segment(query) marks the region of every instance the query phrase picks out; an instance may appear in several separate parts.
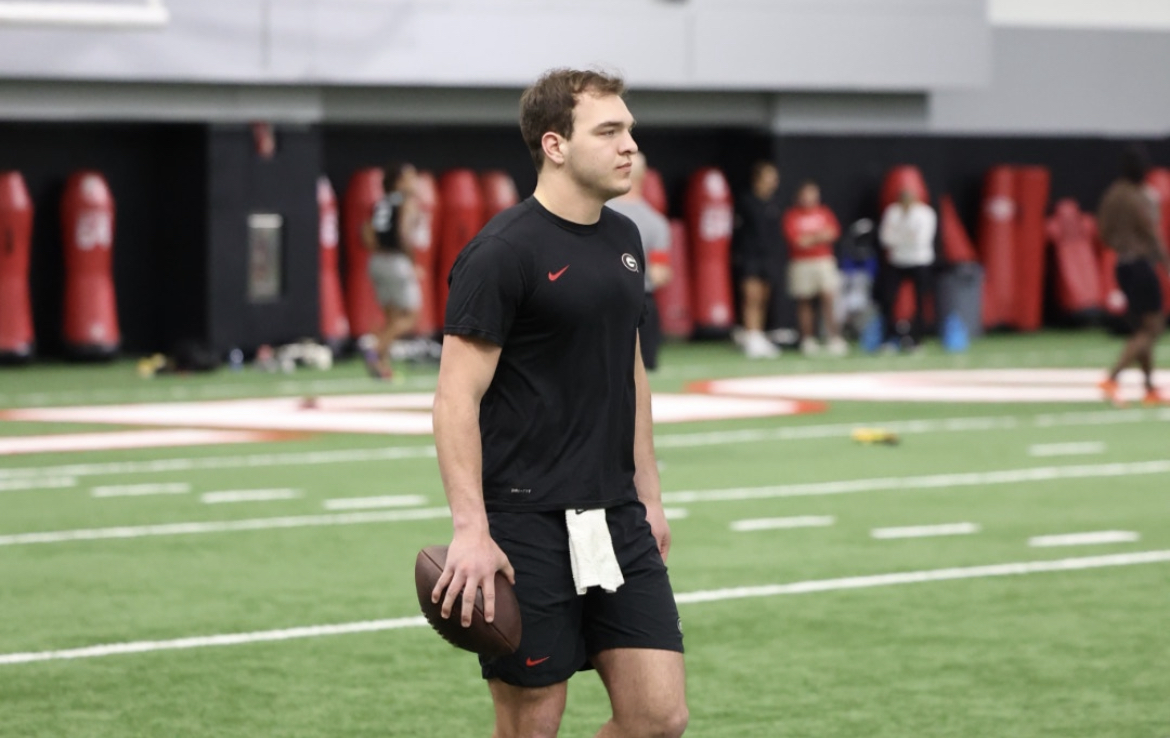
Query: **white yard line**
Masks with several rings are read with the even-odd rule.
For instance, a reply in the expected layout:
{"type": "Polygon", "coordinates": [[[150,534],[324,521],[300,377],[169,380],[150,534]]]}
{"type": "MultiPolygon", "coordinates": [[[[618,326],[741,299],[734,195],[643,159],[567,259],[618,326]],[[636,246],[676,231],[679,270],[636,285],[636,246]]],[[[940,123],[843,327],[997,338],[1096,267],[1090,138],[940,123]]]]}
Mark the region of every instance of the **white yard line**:
{"type": "Polygon", "coordinates": [[[352,510],[411,507],[425,505],[429,499],[423,495],[398,495],[394,496],[386,496],[326,499],[323,504],[325,509],[334,511],[341,510],[352,510]]]}
{"type": "Polygon", "coordinates": [[[300,490],[287,488],[270,488],[268,489],[224,490],[205,493],[201,495],[201,502],[205,504],[217,504],[247,502],[280,501],[299,498],[303,494],[300,490]]]}
{"type": "Polygon", "coordinates": [[[157,495],[172,495],[190,493],[191,485],[187,483],[160,483],[158,484],[114,485],[93,487],[90,495],[96,498],[131,497],[157,495]]]}
{"type": "MultiPolygon", "coordinates": [[[[435,448],[431,445],[349,449],[300,453],[274,453],[211,457],[196,457],[102,463],[0,468],[0,480],[42,477],[72,477],[144,474],[224,469],[307,466],[429,459],[435,458],[435,448]]],[[[865,424],[885,428],[903,435],[948,432],[991,432],[1006,429],[1112,425],[1170,421],[1170,409],[1130,409],[1063,413],[1032,416],[979,416],[924,420],[873,421],[865,424]]],[[[682,448],[776,441],[847,437],[856,429],[857,423],[845,423],[690,433],[670,433],[656,436],[655,444],[658,449],[682,448]]]]}
{"type": "Polygon", "coordinates": [[[681,604],[820,592],[909,584],[1080,570],[1099,568],[1170,562],[1170,550],[1043,561],[1037,561],[862,576],[835,579],[760,586],[739,587],[680,594],[675,600],[681,604]]]}
{"type": "Polygon", "coordinates": [[[1077,533],[1037,536],[1029,539],[1028,545],[1032,547],[1047,547],[1106,544],[1115,543],[1136,542],[1141,538],[1137,532],[1129,531],[1096,531],[1077,533]]]}
{"type": "Polygon", "coordinates": [[[74,464],[46,467],[0,468],[0,480],[34,478],[46,476],[104,476],[250,468],[284,467],[390,461],[425,458],[430,459],[436,455],[432,445],[351,449],[298,453],[275,453],[231,456],[174,458],[144,461],[110,462],[86,464],[74,464]]]}
{"type": "Polygon", "coordinates": [[[1042,444],[1034,444],[1028,447],[1028,455],[1034,457],[1048,457],[1103,454],[1106,450],[1106,443],[1098,441],[1090,442],[1077,442],[1042,444]]]}
{"type": "MultiPolygon", "coordinates": [[[[845,480],[762,487],[680,491],[662,493],[663,503],[675,505],[699,502],[718,502],[890,491],[941,489],[1097,478],[1113,478],[1170,473],[1170,460],[1058,467],[1038,467],[999,471],[845,480]]],[[[447,507],[410,510],[228,521],[181,523],[66,531],[24,533],[0,535],[0,546],[73,541],[251,530],[376,522],[391,522],[401,519],[394,516],[417,514],[423,517],[402,519],[419,519],[447,516],[447,507]]]]}
{"type": "Polygon", "coordinates": [[[878,528],[871,529],[871,537],[877,539],[892,539],[915,538],[961,535],[968,535],[977,533],[982,529],[978,524],[967,522],[958,523],[915,526],[878,528]]]}
{"type": "Polygon", "coordinates": [[[66,476],[46,476],[41,478],[9,479],[0,478],[0,492],[13,491],[74,488],[77,484],[76,477],[66,476]]]}
{"type": "Polygon", "coordinates": [[[663,502],[674,503],[715,502],[845,494],[895,490],[946,489],[960,487],[1000,485],[1075,479],[1110,478],[1170,473],[1170,460],[1057,467],[1049,466],[997,471],[926,475],[921,476],[869,478],[772,486],[666,492],[662,494],[663,502]]]}
{"type": "Polygon", "coordinates": [[[730,524],[730,530],[741,532],[782,529],[788,529],[831,526],[835,524],[836,518],[832,516],[798,516],[792,517],[749,519],[735,521],[730,524]]]}
{"type": "Polygon", "coordinates": [[[0,546],[8,546],[151,537],[329,526],[338,526],[423,520],[450,517],[448,507],[406,510],[340,513],[336,514],[216,521],[193,522],[25,533],[0,535],[0,546]]]}
{"type": "Polygon", "coordinates": [[[685,508],[664,508],[664,515],[667,520],[674,520],[685,519],[689,517],[689,510],[685,508]]]}
{"type": "MultiPolygon", "coordinates": [[[[748,598],[803,594],[934,582],[1072,571],[1170,562],[1170,549],[1114,555],[894,573],[748,587],[740,587],[684,593],[675,597],[680,605],[748,598]]],[[[118,643],[49,651],[0,654],[0,665],[14,665],[56,660],[70,660],[117,655],[235,645],[426,627],[426,620],[420,616],[241,633],[189,637],[177,639],[118,643]]]]}

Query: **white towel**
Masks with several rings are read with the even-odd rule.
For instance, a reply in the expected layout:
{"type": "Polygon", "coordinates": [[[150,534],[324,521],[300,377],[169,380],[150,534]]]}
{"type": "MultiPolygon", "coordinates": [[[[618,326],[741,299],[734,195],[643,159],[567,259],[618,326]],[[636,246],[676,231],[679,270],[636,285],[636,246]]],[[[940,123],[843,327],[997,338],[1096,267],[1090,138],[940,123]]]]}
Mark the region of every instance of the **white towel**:
{"type": "Polygon", "coordinates": [[[577,593],[582,596],[590,586],[601,586],[606,592],[614,592],[625,582],[614,551],[604,509],[591,510],[566,510],[566,522],[568,531],[571,566],[577,593]]]}

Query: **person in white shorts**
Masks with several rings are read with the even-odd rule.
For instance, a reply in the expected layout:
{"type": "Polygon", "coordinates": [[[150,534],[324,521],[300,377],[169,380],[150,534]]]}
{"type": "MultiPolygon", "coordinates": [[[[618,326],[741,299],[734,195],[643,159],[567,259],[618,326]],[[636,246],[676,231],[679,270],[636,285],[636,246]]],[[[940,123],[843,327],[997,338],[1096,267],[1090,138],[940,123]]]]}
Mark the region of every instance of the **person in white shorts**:
{"type": "Polygon", "coordinates": [[[387,355],[391,344],[414,329],[421,305],[422,297],[409,236],[417,224],[418,210],[415,198],[416,170],[411,164],[392,164],[384,169],[385,195],[375,206],[371,220],[363,229],[364,245],[372,252],[368,264],[368,271],[379,303],[384,311],[384,325],[376,335],[374,345],[363,347],[363,354],[368,370],[374,378],[389,379],[393,375],[387,355]]]}
{"type": "Polygon", "coordinates": [[[816,326],[815,300],[820,299],[820,309],[827,335],[826,350],[830,355],[841,356],[848,352],[834,316],[833,304],[840,289],[841,279],[834,252],[834,244],[840,236],[839,222],[831,210],[821,203],[819,185],[807,180],[799,187],[796,204],[784,214],[784,231],[789,244],[790,262],[788,272],[788,287],[790,296],[797,301],[799,327],[802,335],[801,350],[807,355],[818,353],[820,348],[816,326]]]}

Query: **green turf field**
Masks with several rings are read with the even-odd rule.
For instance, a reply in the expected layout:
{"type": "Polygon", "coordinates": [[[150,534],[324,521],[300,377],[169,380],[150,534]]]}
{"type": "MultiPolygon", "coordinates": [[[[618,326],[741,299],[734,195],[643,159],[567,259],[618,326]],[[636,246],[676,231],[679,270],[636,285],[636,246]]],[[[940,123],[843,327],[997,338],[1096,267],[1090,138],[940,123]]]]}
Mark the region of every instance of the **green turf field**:
{"type": "MultiPolygon", "coordinates": [[[[1170,719],[1170,413],[1167,408],[1114,409],[1100,403],[980,404],[841,401],[822,414],[659,425],[657,432],[667,506],[676,513],[670,568],[686,632],[691,736],[1168,738],[1170,719]],[[1029,546],[1035,536],[1102,531],[1134,533],[1137,540],[1052,547],[1029,546]],[[880,539],[873,529],[962,523],[978,527],[968,535],[880,539]],[[900,446],[859,445],[849,438],[855,426],[898,429],[900,446]],[[816,525],[734,531],[737,521],[796,518],[816,525]]],[[[450,537],[436,465],[426,436],[323,434],[270,443],[0,456],[0,737],[488,736],[492,709],[473,656],[453,650],[418,622],[411,567],[418,548],[450,537]],[[324,506],[328,499],[418,495],[410,506],[356,512],[342,520],[324,506]],[[240,490],[281,490],[292,498],[207,505],[203,493],[240,490]],[[94,488],[171,484],[172,493],[95,497],[94,488]]],[[[140,380],[129,362],[101,366],[41,365],[0,371],[0,408],[18,408],[430,390],[434,370],[410,369],[389,388],[366,379],[353,361],[328,371],[269,376],[250,371],[140,380]]],[[[931,347],[916,355],[748,362],[724,345],[667,346],[654,389],[676,393],[694,381],[731,376],[959,368],[1101,368],[1114,357],[1118,343],[1097,333],[990,337],[958,357],[931,347]]],[[[594,674],[573,679],[561,736],[587,738],[607,718],[605,694],[594,674]]],[[[0,420],[0,437],[124,430],[105,425],[0,420]]]]}

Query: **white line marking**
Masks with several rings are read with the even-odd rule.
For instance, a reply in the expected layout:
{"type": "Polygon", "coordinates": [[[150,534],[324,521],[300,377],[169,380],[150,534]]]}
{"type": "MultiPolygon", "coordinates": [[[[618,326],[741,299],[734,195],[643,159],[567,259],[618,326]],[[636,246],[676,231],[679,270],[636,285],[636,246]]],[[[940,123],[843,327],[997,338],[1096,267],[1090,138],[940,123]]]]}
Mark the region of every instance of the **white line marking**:
{"type": "Polygon", "coordinates": [[[978,524],[967,522],[960,523],[901,527],[876,528],[871,530],[871,537],[878,539],[895,539],[976,534],[982,529],[978,524]]]}
{"type": "Polygon", "coordinates": [[[1028,545],[1034,547],[1047,547],[1106,544],[1113,543],[1134,542],[1140,540],[1140,535],[1132,531],[1099,531],[1091,532],[1038,536],[1029,539],[1028,545]]]}
{"type": "MultiPolygon", "coordinates": [[[[145,474],[224,469],[305,466],[427,459],[435,458],[435,448],[431,445],[347,449],[330,451],[229,456],[23,467],[0,469],[0,480],[16,478],[145,474]]],[[[986,432],[1006,429],[1112,425],[1170,421],[1170,410],[1135,409],[1044,414],[1035,416],[983,416],[930,420],[908,420],[874,421],[871,425],[887,428],[902,435],[947,432],[986,432]]],[[[791,440],[849,437],[857,424],[831,424],[699,433],[673,433],[656,436],[655,445],[661,449],[791,440]]]]}
{"type": "Polygon", "coordinates": [[[411,521],[444,518],[450,515],[448,507],[390,511],[341,513],[326,515],[299,516],[234,520],[179,523],[41,532],[0,535],[0,546],[8,546],[79,541],[140,538],[144,537],[218,533],[247,531],[411,521]]]}
{"type": "Polygon", "coordinates": [[[795,484],[779,486],[680,491],[663,493],[663,502],[680,503],[766,499],[805,496],[815,496],[911,489],[942,489],[958,487],[995,485],[1076,479],[1102,478],[1162,474],[1170,472],[1170,460],[1058,467],[1038,467],[1001,471],[943,474],[908,477],[889,477],[795,484]]]}
{"type": "Polygon", "coordinates": [[[835,524],[836,518],[832,516],[799,516],[795,517],[749,519],[735,521],[730,524],[731,530],[739,532],[756,531],[778,529],[788,529],[812,527],[827,527],[835,524]]]}
{"type": "Polygon", "coordinates": [[[435,450],[432,445],[352,449],[301,453],[286,453],[209,457],[175,458],[157,460],[64,465],[51,467],[32,467],[0,469],[0,481],[10,478],[33,478],[43,476],[100,476],[249,468],[284,467],[329,464],[344,464],[426,458],[434,458],[435,450]]]}
{"type": "Polygon", "coordinates": [[[427,624],[423,616],[330,625],[311,626],[277,630],[196,637],[162,641],[144,641],[103,645],[64,650],[0,655],[0,665],[31,663],[41,661],[79,659],[167,650],[176,650],[218,646],[226,646],[336,635],[373,632],[423,626],[427,624]]]}
{"type": "Polygon", "coordinates": [[[819,592],[930,582],[1017,575],[1170,562],[1170,549],[1136,553],[1054,560],[1011,563],[992,565],[894,573],[772,585],[730,588],[688,593],[676,596],[676,601],[680,604],[819,592]]]}
{"type": "Polygon", "coordinates": [[[22,454],[117,450],[185,446],[251,443],[272,439],[270,435],[253,431],[235,431],[208,429],[190,429],[176,428],[132,431],[118,431],[83,433],[68,433],[34,436],[0,437],[0,456],[22,454]]]}
{"type": "Polygon", "coordinates": [[[302,497],[302,492],[295,489],[279,488],[272,489],[228,490],[209,492],[201,495],[201,502],[208,504],[287,500],[302,497]]]}
{"type": "Polygon", "coordinates": [[[190,491],[192,485],[185,483],[161,483],[156,484],[119,485],[109,486],[99,486],[91,489],[91,497],[100,498],[157,495],[170,495],[185,494],[190,491]]]}
{"type": "Polygon", "coordinates": [[[350,510],[388,508],[421,506],[426,504],[428,498],[423,495],[400,495],[396,496],[387,496],[326,499],[323,504],[326,510],[350,510]]]}
{"type": "Polygon", "coordinates": [[[671,520],[684,519],[689,517],[689,510],[682,508],[664,508],[664,515],[667,520],[671,520]]]}
{"type": "Polygon", "coordinates": [[[1081,455],[1092,455],[1104,453],[1106,449],[1106,444],[1102,442],[1073,442],[1069,443],[1035,444],[1028,447],[1028,455],[1035,457],[1047,457],[1081,455]]]}
{"type": "Polygon", "coordinates": [[[51,476],[42,478],[24,479],[0,479],[0,492],[48,489],[59,489],[76,487],[77,482],[76,478],[67,476],[61,477],[51,476]]]}
{"type": "MultiPolygon", "coordinates": [[[[1071,571],[1170,562],[1170,549],[1112,555],[882,574],[750,587],[741,587],[685,593],[676,596],[676,603],[689,604],[746,598],[801,594],[933,582],[1071,571]]],[[[55,660],[65,660],[159,651],[248,644],[335,635],[426,627],[426,620],[420,616],[402,618],[241,633],[191,637],[169,640],[117,643],[62,650],[0,654],[0,666],[55,660]]]]}

